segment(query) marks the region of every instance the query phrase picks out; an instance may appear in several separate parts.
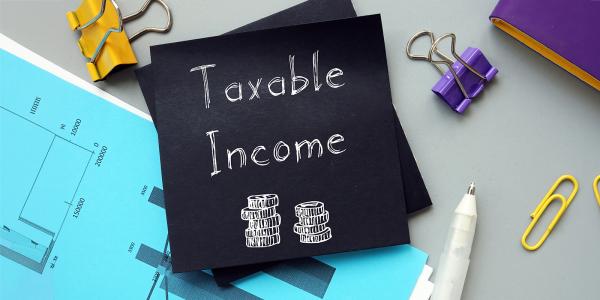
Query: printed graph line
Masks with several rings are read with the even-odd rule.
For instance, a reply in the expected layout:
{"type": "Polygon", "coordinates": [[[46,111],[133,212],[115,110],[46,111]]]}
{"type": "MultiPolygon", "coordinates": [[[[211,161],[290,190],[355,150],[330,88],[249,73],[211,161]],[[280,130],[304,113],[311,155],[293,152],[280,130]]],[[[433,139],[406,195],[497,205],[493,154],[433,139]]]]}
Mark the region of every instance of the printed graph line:
{"type": "Polygon", "coordinates": [[[69,143],[86,151],[91,152],[95,152],[76,143],[72,142],[72,141],[61,136],[57,134],[53,131],[29,119],[17,113],[2,106],[0,106],[0,108],[1,108],[7,112],[12,114],[36,126],[52,134],[56,137],[61,139],[69,143]]]}
{"type": "Polygon", "coordinates": [[[19,218],[23,217],[22,216],[23,211],[32,192],[34,187],[41,172],[44,164],[53,145],[56,137],[56,135],[55,134],[47,150],[43,160],[38,171],[36,175],[26,198],[19,214],[19,218]]]}
{"type": "Polygon", "coordinates": [[[70,202],[63,202],[67,205],[67,209],[57,232],[53,232],[50,230],[32,222],[22,216],[24,210],[30,197],[33,190],[41,172],[43,168],[49,153],[55,140],[56,134],[50,144],[43,160],[37,173],[33,183],[30,189],[19,214],[18,219],[43,232],[53,237],[53,240],[56,241],[61,231],[65,221],[69,213],[70,209],[79,190],[81,184],[89,167],[89,165],[95,152],[93,151],[91,152],[81,176],[80,177],[70,202]]]}
{"type": "Polygon", "coordinates": [[[20,221],[42,232],[53,238],[55,237],[56,233],[40,225],[33,222],[26,218],[19,216],[18,219],[20,221]]]}
{"type": "Polygon", "coordinates": [[[74,203],[95,152],[58,135],[51,130],[5,107],[0,106],[0,112],[4,111],[22,121],[52,135],[52,139],[43,155],[43,159],[35,174],[32,184],[29,189],[16,219],[19,223],[15,223],[16,229],[11,225],[4,224],[0,233],[0,255],[41,274],[44,269],[74,203]],[[71,163],[75,162],[74,166],[78,165],[74,157],[70,156],[79,151],[84,151],[79,154],[80,164],[75,174],[71,171],[55,173],[54,176],[69,174],[72,179],[74,190],[72,195],[62,195],[67,199],[60,201],[55,194],[42,194],[48,183],[44,184],[45,179],[61,168],[54,159],[68,158],[71,163]],[[46,205],[50,199],[55,199],[67,208],[54,207],[60,210],[55,213],[54,221],[41,213],[39,205],[46,205]],[[28,233],[29,229],[33,229],[49,238],[48,244],[36,242],[37,238],[45,238],[28,233]],[[47,201],[35,201],[40,194],[47,201]],[[26,227],[21,227],[20,223],[26,225],[26,227]],[[65,211],[63,216],[60,211],[65,211]],[[86,152],[90,156],[84,156],[86,152]]]}
{"type": "Polygon", "coordinates": [[[89,167],[89,165],[91,161],[94,154],[93,150],[87,162],[84,170],[79,180],[74,193],[69,204],[66,212],[61,223],[58,231],[54,240],[57,240],[60,233],[68,215],[71,207],[72,207],[75,198],[78,192],[84,177],[89,167]]]}

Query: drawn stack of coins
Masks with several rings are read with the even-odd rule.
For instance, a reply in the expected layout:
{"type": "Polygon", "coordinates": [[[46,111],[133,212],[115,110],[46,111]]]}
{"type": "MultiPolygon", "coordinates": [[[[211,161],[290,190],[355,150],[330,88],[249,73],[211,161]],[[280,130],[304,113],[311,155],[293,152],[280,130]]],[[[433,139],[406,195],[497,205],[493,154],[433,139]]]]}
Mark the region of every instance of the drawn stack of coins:
{"type": "Polygon", "coordinates": [[[324,207],[324,203],[317,201],[311,201],[302,203],[295,206],[295,214],[300,221],[294,225],[294,232],[300,236],[300,242],[313,244],[317,243],[321,243],[329,240],[332,236],[331,228],[326,225],[329,220],[329,212],[324,207]]]}
{"type": "Polygon", "coordinates": [[[245,231],[246,242],[246,246],[250,248],[262,248],[274,246],[280,243],[280,234],[279,227],[281,223],[281,216],[276,212],[276,208],[279,204],[278,196],[275,194],[263,194],[259,195],[253,195],[248,197],[248,206],[241,210],[241,219],[248,221],[248,227],[245,231]]]}

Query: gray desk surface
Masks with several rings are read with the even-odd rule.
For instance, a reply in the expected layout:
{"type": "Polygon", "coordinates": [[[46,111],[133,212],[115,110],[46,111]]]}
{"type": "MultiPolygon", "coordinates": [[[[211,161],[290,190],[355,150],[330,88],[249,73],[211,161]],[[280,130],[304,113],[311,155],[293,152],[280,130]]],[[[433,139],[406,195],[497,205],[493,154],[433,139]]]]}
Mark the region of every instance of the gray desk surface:
{"type": "MultiPolygon", "coordinates": [[[[600,93],[492,26],[487,18],[495,5],[495,0],[478,1],[474,0],[442,1],[353,0],[358,15],[382,13],[394,104],[434,202],[435,206],[409,219],[413,245],[430,253],[429,264],[436,267],[453,209],[472,179],[477,183],[479,220],[469,273],[463,299],[599,299],[600,292],[600,208],[594,200],[591,186],[594,176],[600,174],[600,93]],[[429,90],[440,76],[428,63],[408,61],[404,53],[405,44],[412,34],[420,29],[429,29],[437,33],[456,32],[458,52],[470,45],[480,48],[501,72],[462,118],[452,112],[429,90]],[[554,181],[564,173],[572,173],[580,181],[580,192],[542,249],[531,254],[520,246],[521,234],[529,222],[529,215],[554,181]]],[[[68,29],[64,13],[79,6],[79,1],[43,0],[0,0],[0,32],[8,36],[78,76],[88,79],[83,59],[76,45],[76,35],[68,29]]],[[[300,0],[224,1],[170,1],[174,19],[173,30],[168,35],[150,34],[133,43],[141,65],[149,63],[149,45],[217,35],[300,2],[300,0]]],[[[131,68],[98,85],[110,93],[143,110],[148,111],[131,68]]],[[[129,28],[129,32],[160,19],[162,11],[154,6],[147,17],[136,21],[129,28]]],[[[119,1],[123,12],[134,11],[144,0],[119,1]]],[[[552,205],[549,212],[556,212],[559,205],[552,205]]]]}

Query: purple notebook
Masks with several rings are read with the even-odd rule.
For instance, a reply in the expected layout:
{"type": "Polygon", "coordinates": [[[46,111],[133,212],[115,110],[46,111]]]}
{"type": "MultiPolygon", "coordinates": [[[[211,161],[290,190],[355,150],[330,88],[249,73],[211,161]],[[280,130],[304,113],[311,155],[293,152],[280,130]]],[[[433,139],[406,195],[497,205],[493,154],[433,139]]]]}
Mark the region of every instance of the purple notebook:
{"type": "Polygon", "coordinates": [[[492,23],[515,38],[595,88],[600,91],[600,0],[500,0],[490,16],[492,23]]]}

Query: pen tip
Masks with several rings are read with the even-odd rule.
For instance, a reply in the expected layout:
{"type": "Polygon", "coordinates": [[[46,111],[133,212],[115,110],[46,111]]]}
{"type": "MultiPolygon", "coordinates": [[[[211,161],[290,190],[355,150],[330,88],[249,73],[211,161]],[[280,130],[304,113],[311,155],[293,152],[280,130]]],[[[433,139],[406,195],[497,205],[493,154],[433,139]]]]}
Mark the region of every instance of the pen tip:
{"type": "Polygon", "coordinates": [[[468,188],[468,192],[467,193],[471,195],[475,195],[475,186],[474,182],[471,182],[468,188]]]}

